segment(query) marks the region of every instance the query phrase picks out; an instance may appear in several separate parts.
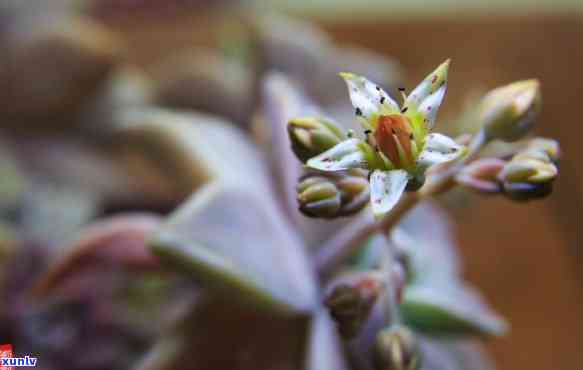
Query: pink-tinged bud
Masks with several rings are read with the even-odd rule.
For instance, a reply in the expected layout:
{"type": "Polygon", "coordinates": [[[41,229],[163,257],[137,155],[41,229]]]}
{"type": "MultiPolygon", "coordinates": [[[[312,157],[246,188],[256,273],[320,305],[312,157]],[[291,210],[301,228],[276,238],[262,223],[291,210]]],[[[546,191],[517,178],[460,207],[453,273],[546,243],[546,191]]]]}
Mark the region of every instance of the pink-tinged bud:
{"type": "Polygon", "coordinates": [[[329,310],[332,317],[336,322],[340,333],[343,338],[348,339],[354,338],[360,331],[363,325],[366,321],[376,301],[384,287],[380,273],[368,272],[353,272],[344,274],[339,277],[332,283],[324,303],[329,310]]]}
{"type": "Polygon", "coordinates": [[[457,183],[468,189],[485,194],[494,194],[499,193],[502,189],[497,177],[504,167],[506,162],[500,159],[494,158],[488,158],[475,161],[464,168],[456,177],[457,183]]]}

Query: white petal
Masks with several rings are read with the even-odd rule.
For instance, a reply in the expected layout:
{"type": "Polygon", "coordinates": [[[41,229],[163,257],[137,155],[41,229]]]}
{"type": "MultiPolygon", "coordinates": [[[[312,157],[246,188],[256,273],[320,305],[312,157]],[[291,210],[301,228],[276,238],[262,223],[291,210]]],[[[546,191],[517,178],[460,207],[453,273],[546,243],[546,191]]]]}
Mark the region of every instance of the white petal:
{"type": "Polygon", "coordinates": [[[434,127],[437,113],[446,93],[447,87],[445,84],[432,94],[427,97],[421,104],[417,110],[424,116],[425,120],[425,124],[428,130],[430,130],[434,127]]]}
{"type": "Polygon", "coordinates": [[[409,177],[408,173],[403,170],[395,170],[387,171],[375,170],[371,177],[370,187],[372,208],[375,218],[380,218],[390,211],[395,206],[399,200],[406,187],[409,177]]]}
{"type": "Polygon", "coordinates": [[[358,139],[352,139],[344,141],[315,157],[308,160],[307,165],[308,167],[323,171],[339,171],[354,168],[367,168],[367,164],[364,153],[358,145],[362,142],[358,139]]]}
{"type": "Polygon", "coordinates": [[[341,77],[346,81],[348,88],[351,101],[357,115],[362,117],[368,121],[374,120],[379,114],[385,114],[396,113],[400,111],[398,104],[381,88],[376,84],[361,76],[350,73],[340,73],[341,77]]]}
{"type": "Polygon", "coordinates": [[[450,161],[458,158],[465,154],[465,147],[457,143],[449,137],[441,134],[433,133],[427,136],[425,145],[423,150],[420,154],[418,160],[418,167],[427,168],[433,165],[450,161]]]}
{"type": "Polygon", "coordinates": [[[410,109],[420,106],[429,96],[433,94],[439,89],[446,86],[449,66],[450,63],[448,59],[447,61],[443,63],[430,74],[407,96],[404,105],[410,109]]]}

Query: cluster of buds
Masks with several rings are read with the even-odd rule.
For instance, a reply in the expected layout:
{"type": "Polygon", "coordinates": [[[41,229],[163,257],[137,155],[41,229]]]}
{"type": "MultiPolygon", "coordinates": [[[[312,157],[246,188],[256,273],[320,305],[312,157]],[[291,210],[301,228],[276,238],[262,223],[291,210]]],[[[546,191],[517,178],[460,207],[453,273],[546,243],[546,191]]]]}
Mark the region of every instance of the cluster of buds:
{"type": "Polygon", "coordinates": [[[369,191],[366,171],[355,169],[343,173],[325,173],[313,171],[307,173],[300,179],[298,187],[298,198],[299,208],[302,213],[308,217],[327,218],[333,218],[351,215],[359,211],[368,204],[369,191]]]}
{"type": "Polygon", "coordinates": [[[483,193],[503,194],[511,199],[520,201],[536,199],[544,197],[552,192],[552,185],[558,174],[558,162],[560,155],[559,143],[550,139],[536,138],[529,141],[526,146],[507,161],[502,159],[488,158],[477,160],[466,167],[457,177],[457,182],[470,189],[483,193]]]}

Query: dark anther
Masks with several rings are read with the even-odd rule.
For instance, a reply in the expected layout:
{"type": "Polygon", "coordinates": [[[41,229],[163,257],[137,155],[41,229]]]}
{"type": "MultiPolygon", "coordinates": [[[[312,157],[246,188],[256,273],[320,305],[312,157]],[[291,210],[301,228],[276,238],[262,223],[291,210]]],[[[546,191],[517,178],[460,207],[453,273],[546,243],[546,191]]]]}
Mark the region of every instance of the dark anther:
{"type": "Polygon", "coordinates": [[[362,114],[362,112],[360,108],[356,108],[355,114],[358,116],[361,116],[362,114]]]}
{"type": "Polygon", "coordinates": [[[367,135],[371,134],[372,131],[369,129],[368,129],[364,131],[364,134],[367,135]]]}
{"type": "Polygon", "coordinates": [[[406,89],[403,87],[399,87],[398,90],[402,92],[404,92],[406,89]]]}
{"type": "Polygon", "coordinates": [[[405,107],[400,111],[403,113],[407,112],[408,108],[409,107],[405,107]]]}
{"type": "Polygon", "coordinates": [[[384,104],[385,100],[385,97],[384,96],[380,98],[380,103],[383,104],[384,104]]]}
{"type": "Polygon", "coordinates": [[[413,132],[412,134],[411,132],[409,136],[410,140],[413,140],[414,138],[413,132]]]}

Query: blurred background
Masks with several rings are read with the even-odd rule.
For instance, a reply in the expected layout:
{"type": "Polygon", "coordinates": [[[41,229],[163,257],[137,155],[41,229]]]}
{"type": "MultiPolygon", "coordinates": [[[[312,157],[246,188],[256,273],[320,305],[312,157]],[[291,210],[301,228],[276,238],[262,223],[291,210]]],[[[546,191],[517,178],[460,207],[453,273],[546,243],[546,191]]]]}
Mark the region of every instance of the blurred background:
{"type": "MultiPolygon", "coordinates": [[[[26,85],[48,71],[88,77],[79,88],[65,81],[34,87],[50,99],[35,102],[30,92],[6,89],[0,92],[2,139],[11,142],[4,147],[25,157],[35,172],[54,172],[48,159],[56,153],[50,150],[22,154],[30,147],[40,148],[37,132],[52,139],[64,132],[83,132],[70,147],[70,159],[58,172],[72,171],[72,178],[90,177],[85,181],[119,197],[98,210],[102,215],[133,208],[137,202],[147,203],[148,209],[167,209],[188,185],[162,184],[156,179],[144,177],[137,181],[125,177],[114,184],[90,173],[95,171],[86,163],[107,167],[94,153],[78,153],[74,147],[99,136],[100,127],[109,123],[97,113],[115,103],[103,97],[102,75],[123,76],[114,93],[133,103],[156,98],[172,106],[191,106],[182,99],[189,87],[177,82],[184,51],[203,50],[207,59],[198,64],[200,70],[221,66],[212,50],[234,57],[249,70],[253,70],[248,38],[241,23],[241,6],[245,14],[281,13],[311,22],[339,45],[368,49],[389,58],[394,83],[409,88],[442,61],[452,57],[448,95],[440,118],[440,130],[455,131],[455,117],[472,94],[520,79],[537,77],[542,81],[544,108],[536,133],[558,139],[564,152],[560,174],[552,197],[524,206],[502,200],[460,194],[451,209],[468,280],[476,284],[497,310],[511,322],[509,335],[486,343],[499,368],[511,370],[579,369],[583,336],[583,235],[579,212],[583,211],[583,176],[576,161],[583,156],[583,148],[577,135],[583,134],[580,121],[583,51],[579,46],[583,37],[583,2],[576,0],[461,1],[457,0],[246,0],[98,0],[81,2],[2,0],[0,7],[0,42],[5,48],[27,45],[10,54],[16,61],[29,61],[30,65],[0,61],[0,76],[5,87],[26,85]],[[85,71],[67,63],[67,57],[52,62],[43,58],[59,44],[36,44],[45,18],[69,13],[84,14],[84,22],[59,23],[71,39],[91,38],[85,71]],[[119,196],[119,188],[134,194],[149,194],[148,199],[119,196]],[[56,94],[53,87],[62,83],[66,91],[56,94]],[[86,169],[76,168],[81,161],[86,169]]],[[[252,109],[240,100],[253,95],[253,89],[237,92],[249,77],[237,68],[224,67],[231,73],[228,85],[220,87],[229,93],[198,100],[196,108],[212,112],[230,107],[224,114],[248,127],[252,109]]],[[[77,205],[72,224],[94,210],[84,182],[74,188],[81,200],[70,200],[77,205]]],[[[36,180],[33,189],[42,189],[40,197],[58,198],[63,189],[36,180]]],[[[5,175],[0,178],[6,200],[19,190],[18,180],[5,175]]],[[[64,46],[60,55],[78,52],[64,46]]],[[[55,230],[30,229],[40,233],[60,232],[55,230]]],[[[337,93],[334,87],[316,94],[337,93]]],[[[133,161],[135,173],[140,173],[140,164],[133,161]]],[[[200,79],[195,69],[191,78],[200,79]]]]}

